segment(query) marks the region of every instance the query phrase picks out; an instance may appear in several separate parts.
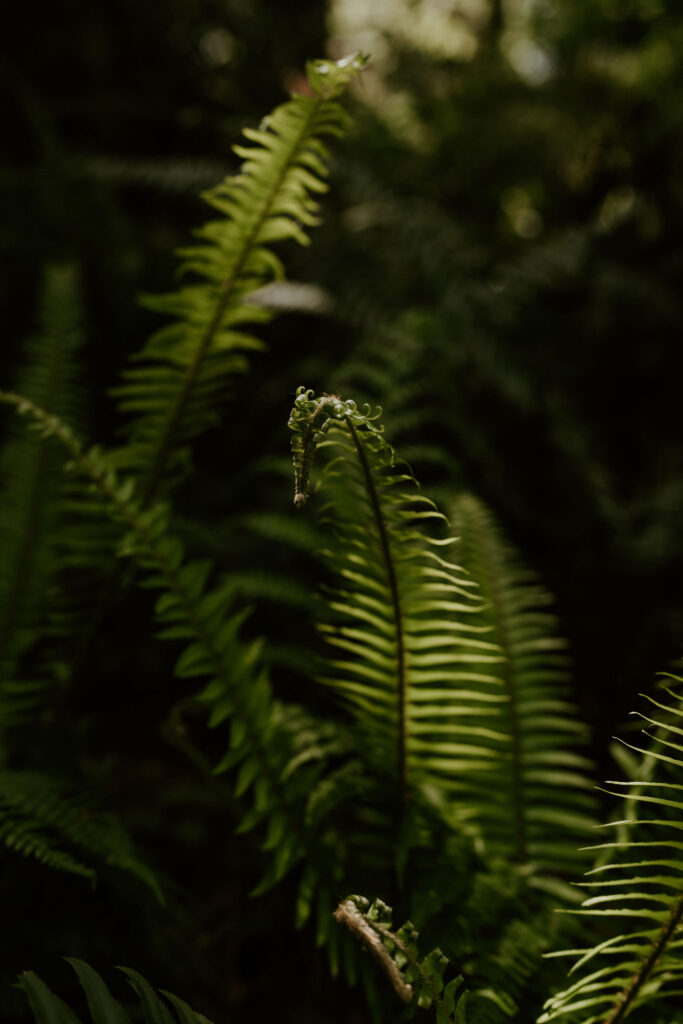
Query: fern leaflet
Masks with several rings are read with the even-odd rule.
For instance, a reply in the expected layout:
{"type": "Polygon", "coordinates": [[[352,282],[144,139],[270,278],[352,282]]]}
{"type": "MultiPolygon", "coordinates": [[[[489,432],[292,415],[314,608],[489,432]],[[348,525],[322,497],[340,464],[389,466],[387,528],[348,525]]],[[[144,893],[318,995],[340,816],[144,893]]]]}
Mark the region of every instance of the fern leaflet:
{"type": "Polygon", "coordinates": [[[653,743],[648,751],[632,745],[632,749],[653,759],[670,774],[665,779],[612,782],[611,794],[626,797],[631,808],[643,807],[647,815],[610,823],[605,827],[616,830],[616,838],[593,849],[608,852],[611,858],[591,871],[582,886],[592,891],[577,914],[615,922],[615,932],[591,948],[568,950],[551,955],[578,957],[571,972],[579,977],[562,992],[548,1000],[539,1024],[566,1018],[575,1024],[619,1024],[641,1007],[647,1006],[648,1012],[680,1006],[683,983],[683,871],[680,815],[683,805],[679,796],[683,785],[683,746],[679,740],[683,735],[683,700],[667,686],[661,699],[646,697],[654,709],[651,715],[640,715],[657,733],[643,730],[653,743]]]}

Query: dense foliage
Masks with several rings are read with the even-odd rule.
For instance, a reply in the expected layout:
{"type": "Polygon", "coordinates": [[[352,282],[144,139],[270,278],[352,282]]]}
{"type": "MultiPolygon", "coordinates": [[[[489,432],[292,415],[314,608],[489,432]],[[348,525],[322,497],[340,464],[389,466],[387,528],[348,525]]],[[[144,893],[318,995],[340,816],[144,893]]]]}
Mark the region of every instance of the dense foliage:
{"type": "Polygon", "coordinates": [[[352,3],[127,2],[48,12],[39,34],[13,5],[6,34],[17,42],[0,79],[10,120],[2,172],[2,304],[8,344],[0,394],[5,432],[0,458],[0,854],[8,941],[0,966],[2,1021],[184,1024],[421,1019],[447,1023],[673,1024],[683,989],[683,696],[675,664],[683,640],[680,385],[680,141],[682,15],[672,0],[404,5],[362,11],[352,3]],[[310,62],[312,52],[352,53],[360,46],[373,54],[310,62]],[[635,706],[643,734],[625,720],[635,706]]]}

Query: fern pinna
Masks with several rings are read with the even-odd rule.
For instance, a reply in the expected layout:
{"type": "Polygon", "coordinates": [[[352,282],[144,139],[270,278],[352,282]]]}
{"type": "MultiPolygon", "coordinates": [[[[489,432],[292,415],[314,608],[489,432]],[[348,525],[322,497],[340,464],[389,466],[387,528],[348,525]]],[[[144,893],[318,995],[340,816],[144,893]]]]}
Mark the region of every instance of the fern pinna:
{"type": "MultiPolygon", "coordinates": [[[[644,731],[650,742],[646,748],[625,744],[660,768],[660,777],[611,782],[608,792],[622,798],[629,818],[608,823],[605,828],[614,831],[614,839],[593,847],[602,859],[581,884],[591,892],[580,911],[571,911],[595,920],[597,925],[609,927],[594,946],[552,954],[561,957],[577,957],[570,974],[578,976],[565,990],[548,1000],[538,1024],[564,1020],[571,1024],[619,1024],[623,1021],[678,1021],[683,992],[683,844],[680,840],[683,780],[683,698],[669,685],[647,699],[652,710],[638,716],[649,725],[644,731]]],[[[677,677],[670,677],[670,682],[682,683],[677,677]]]]}
{"type": "Polygon", "coordinates": [[[308,244],[307,230],[318,223],[318,202],[312,197],[326,191],[327,151],[320,137],[341,134],[347,115],[335,100],[365,61],[357,55],[338,61],[312,61],[306,66],[311,95],[297,95],[273,111],[258,128],[243,130],[250,145],[234,147],[243,162],[239,174],[226,180],[203,197],[223,218],[205,224],[197,233],[200,243],[180,250],[183,272],[194,276],[176,292],[144,299],[146,306],[175,318],[151,338],[124,375],[124,383],[114,391],[122,411],[134,417],[128,426],[128,441],[117,453],[117,465],[141,477],[143,500],[152,500],[169,472],[178,472],[185,461],[184,446],[217,420],[219,407],[235,375],[246,369],[245,353],[262,347],[249,328],[270,318],[269,311],[252,300],[253,292],[283,275],[282,263],[271,247],[287,239],[308,244]]]}
{"type": "MultiPolygon", "coordinates": [[[[497,733],[481,733],[482,741],[491,747],[492,760],[484,772],[451,780],[454,796],[475,808],[491,851],[534,867],[542,876],[571,876],[586,857],[578,851],[595,825],[593,786],[589,771],[591,764],[583,752],[587,734],[570,696],[566,643],[557,633],[557,620],[548,607],[553,600],[509,543],[482,502],[471,494],[461,494],[448,505],[452,526],[460,541],[460,560],[478,585],[484,604],[480,618],[491,626],[490,639],[500,645],[503,655],[491,693],[505,693],[506,701],[498,708],[497,733]]],[[[476,723],[469,721],[462,725],[471,736],[476,723]]]]}

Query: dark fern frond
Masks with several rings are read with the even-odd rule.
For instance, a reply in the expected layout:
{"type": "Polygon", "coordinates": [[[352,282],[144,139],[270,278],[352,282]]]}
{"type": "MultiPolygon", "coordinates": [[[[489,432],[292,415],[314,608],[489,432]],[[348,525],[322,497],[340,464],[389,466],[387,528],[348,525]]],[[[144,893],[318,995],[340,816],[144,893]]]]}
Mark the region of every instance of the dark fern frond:
{"type": "Polygon", "coordinates": [[[152,888],[160,902],[164,901],[158,881],[151,869],[137,856],[130,838],[115,817],[99,812],[90,801],[69,792],[52,778],[38,773],[5,770],[0,773],[0,842],[8,849],[37,860],[54,869],[71,872],[94,880],[99,866],[110,866],[130,872],[152,888]]]}
{"type": "MultiPolygon", "coordinates": [[[[129,984],[138,997],[145,1024],[213,1024],[209,1019],[193,1010],[182,999],[163,989],[156,992],[142,975],[130,968],[118,967],[127,977],[129,984]]],[[[121,1003],[112,994],[100,975],[87,963],[74,957],[65,957],[75,972],[86,997],[93,1024],[131,1024],[131,1018],[121,1003]]],[[[34,971],[26,971],[18,978],[18,984],[27,996],[36,1024],[80,1024],[79,1020],[66,1003],[53,993],[34,971]]]]}
{"type": "Polygon", "coordinates": [[[606,937],[591,948],[566,950],[552,955],[577,957],[570,973],[578,977],[562,992],[548,1000],[538,1024],[564,1019],[573,1024],[619,1024],[626,1019],[649,1020],[656,1011],[671,1011],[679,1007],[683,984],[683,844],[680,840],[683,780],[683,727],[683,699],[672,689],[666,686],[663,697],[647,697],[654,711],[642,716],[651,727],[643,732],[652,741],[647,750],[634,745],[630,748],[654,760],[663,770],[663,777],[611,782],[608,792],[624,798],[630,817],[604,826],[615,831],[615,838],[592,848],[609,854],[609,859],[592,870],[581,885],[591,891],[582,908],[573,912],[614,925],[606,937]],[[647,1016],[638,1016],[639,1008],[647,1008],[647,1016]]]}
{"type": "Polygon", "coordinates": [[[216,421],[220,404],[233,377],[246,368],[245,354],[262,346],[250,332],[253,326],[270,318],[270,312],[250,299],[255,291],[282,276],[282,264],[272,249],[273,244],[292,239],[307,245],[307,230],[318,223],[318,202],[312,197],[326,191],[327,151],[320,137],[341,134],[347,115],[335,100],[364,62],[359,56],[336,62],[310,62],[307,69],[312,96],[297,95],[277,109],[256,129],[244,129],[249,145],[234,147],[243,164],[240,172],[204,195],[207,202],[223,216],[221,220],[211,221],[196,233],[201,243],[181,250],[183,272],[193,274],[194,281],[184,284],[178,292],[146,299],[146,306],[175,318],[172,323],[158,331],[145,346],[115,392],[122,410],[134,417],[128,429],[129,442],[117,452],[118,466],[141,477],[143,502],[153,499],[170,470],[178,471],[186,444],[216,421]]]}
{"type": "Polygon", "coordinates": [[[474,1010],[477,1003],[489,996],[488,992],[469,993],[462,973],[446,982],[446,973],[450,966],[448,958],[437,947],[424,958],[419,955],[417,943],[419,936],[417,930],[409,920],[396,931],[392,926],[392,909],[378,898],[371,902],[363,896],[351,896],[339,903],[334,916],[338,922],[345,925],[372,955],[384,972],[398,998],[413,1009],[434,1009],[436,1024],[464,1024],[478,1021],[481,1017],[469,1014],[468,1009],[474,1010]]]}
{"type": "MultiPolygon", "coordinates": [[[[0,457],[0,474],[3,490],[3,499],[0,514],[0,669],[4,717],[31,704],[42,687],[41,680],[23,682],[17,675],[19,659],[44,632],[50,594],[55,586],[59,557],[57,532],[63,517],[62,478],[63,452],[49,441],[16,429],[13,422],[9,427],[7,441],[0,457]]],[[[72,418],[78,409],[75,354],[82,340],[77,274],[73,266],[53,265],[46,269],[40,303],[41,319],[39,332],[27,343],[25,362],[17,384],[24,394],[50,413],[72,418]]]]}
{"type": "MultiPolygon", "coordinates": [[[[593,828],[595,800],[588,771],[592,766],[581,750],[587,737],[570,694],[566,642],[557,634],[557,619],[549,609],[552,599],[501,532],[487,508],[471,494],[462,494],[450,504],[451,523],[461,542],[460,557],[463,565],[477,584],[485,604],[480,618],[491,627],[490,639],[499,645],[505,658],[495,672],[505,698],[495,724],[497,736],[480,729],[488,723],[469,720],[462,723],[463,736],[481,735],[480,743],[489,745],[493,756],[486,772],[453,779],[453,793],[474,808],[492,853],[532,865],[542,874],[557,876],[571,874],[585,857],[576,851],[593,828]]],[[[489,693],[500,692],[490,685],[489,693]]]]}

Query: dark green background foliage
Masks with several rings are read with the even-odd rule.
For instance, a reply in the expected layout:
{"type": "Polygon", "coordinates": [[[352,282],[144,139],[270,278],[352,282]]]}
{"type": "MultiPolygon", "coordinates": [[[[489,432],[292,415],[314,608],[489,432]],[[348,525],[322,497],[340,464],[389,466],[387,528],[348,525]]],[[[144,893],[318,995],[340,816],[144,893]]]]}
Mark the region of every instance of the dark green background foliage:
{"type": "MultiPolygon", "coordinates": [[[[414,29],[429,4],[417,0],[410,20],[386,30],[378,60],[344,102],[353,119],[345,138],[331,141],[331,186],[308,248],[279,244],[288,279],[310,287],[272,298],[278,316],[252,328],[266,346],[221,397],[221,416],[193,442],[191,475],[181,455],[155,496],[173,497],[172,529],[188,559],[210,559],[225,582],[224,610],[254,609],[241,630],[246,642],[262,636],[274,740],[292,760],[309,742],[333,768],[329,799],[343,807],[337,818],[308,822],[297,842],[329,903],[319,911],[326,932],[335,903],[362,882],[425,932],[425,951],[440,943],[477,989],[487,981],[517,998],[525,1022],[563,978],[556,961],[538,969],[538,932],[548,948],[576,943],[571,924],[559,939],[542,900],[520,912],[520,880],[504,857],[524,863],[534,843],[556,842],[555,833],[522,836],[488,808],[481,816],[495,864],[444,818],[441,807],[397,812],[382,772],[314,676],[326,650],[312,623],[341,628],[320,612],[320,587],[335,588],[343,551],[321,560],[316,515],[293,511],[286,424],[297,385],[383,406],[386,435],[464,537],[454,560],[487,578],[491,640],[505,648],[506,609],[491,580],[526,570],[491,527],[488,512],[462,492],[477,493],[554,594],[559,622],[543,619],[543,629],[568,636],[572,667],[548,656],[574,722],[573,702],[590,728],[591,779],[638,771],[633,765],[612,766],[608,743],[656,672],[671,665],[683,648],[683,436],[681,402],[683,299],[683,13],[677,0],[565,0],[474,4],[462,15],[478,45],[467,58],[435,54],[414,29]],[[364,832],[387,820],[395,845],[365,849],[364,832]],[[358,840],[336,874],[325,866],[344,832],[358,840]],[[306,707],[300,719],[277,718],[292,702],[306,707]]],[[[0,839],[21,826],[30,853],[27,801],[47,774],[58,789],[37,807],[44,853],[37,861],[3,848],[0,1019],[27,1021],[24,994],[10,986],[19,971],[32,968],[81,1008],[79,989],[58,958],[68,954],[96,965],[130,964],[216,1021],[362,1022],[371,1018],[364,994],[331,977],[313,920],[292,929],[302,864],[259,899],[248,894],[264,877],[263,832],[235,835],[252,798],[235,795],[233,778],[211,772],[225,754],[226,732],[209,728],[191,680],[173,678],[178,649],[154,640],[154,591],[137,588],[130,560],[111,570],[118,526],[97,517],[88,526],[68,515],[87,492],[81,482],[62,485],[62,452],[26,455],[24,427],[7,411],[2,476],[4,511],[0,529],[0,665],[0,839]],[[33,480],[41,483],[26,550],[15,540],[33,480]],[[8,582],[18,575],[33,581],[18,603],[8,582]]],[[[6,349],[0,388],[27,392],[64,418],[84,440],[126,452],[114,388],[127,361],[163,321],[136,301],[139,293],[171,292],[178,284],[175,252],[210,215],[197,195],[239,169],[232,145],[301,83],[305,61],[341,46],[326,3],[267,0],[64,0],[40,10],[12,1],[3,12],[0,101],[5,116],[0,167],[0,297],[6,349]],[[26,364],[42,360],[51,374],[31,377],[26,364]]],[[[577,774],[565,802],[578,843],[595,808],[577,774]]],[[[556,879],[546,851],[536,858],[547,885],[561,887],[572,877],[573,853],[562,853],[556,879]]],[[[340,536],[358,526],[339,503],[340,536]]],[[[314,763],[292,788],[319,783],[314,763]]],[[[150,554],[128,550],[145,572],[150,554]]],[[[539,589],[530,615],[546,602],[539,589]]]]}

